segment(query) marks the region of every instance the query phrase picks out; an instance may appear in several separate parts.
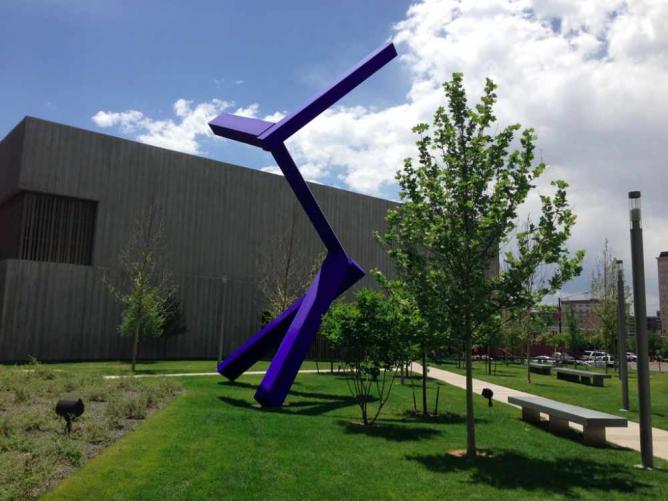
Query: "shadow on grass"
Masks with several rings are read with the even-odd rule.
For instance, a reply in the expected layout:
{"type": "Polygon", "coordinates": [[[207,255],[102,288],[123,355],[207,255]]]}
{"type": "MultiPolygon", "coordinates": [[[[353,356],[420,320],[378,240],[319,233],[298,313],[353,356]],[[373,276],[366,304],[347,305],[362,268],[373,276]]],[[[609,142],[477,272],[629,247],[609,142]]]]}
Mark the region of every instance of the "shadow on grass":
{"type": "MultiPolygon", "coordinates": [[[[320,415],[324,413],[353,405],[357,405],[355,399],[349,396],[315,392],[308,392],[295,390],[293,386],[288,395],[286,406],[278,408],[270,408],[260,407],[257,403],[242,399],[225,396],[219,396],[218,399],[230,405],[259,412],[269,412],[289,414],[308,415],[320,415]],[[299,397],[299,400],[294,400],[290,397],[299,397]]],[[[225,386],[244,388],[256,390],[258,385],[235,381],[225,381],[217,384],[225,386]]]]}
{"type": "Polygon", "coordinates": [[[652,487],[649,483],[644,482],[638,478],[639,473],[631,467],[612,463],[604,463],[575,457],[548,459],[527,456],[513,451],[499,451],[488,458],[480,459],[471,459],[443,454],[406,456],[410,460],[416,461],[431,471],[438,473],[471,472],[469,482],[473,484],[483,483],[502,489],[521,489],[541,491],[578,498],[577,488],[587,491],[600,491],[601,496],[612,491],[624,494],[639,493],[652,487]]]}
{"type": "MultiPolygon", "coordinates": [[[[540,429],[556,437],[582,443],[583,441],[583,433],[570,427],[567,432],[556,434],[549,431],[549,420],[541,420],[540,423],[521,420],[521,424],[540,429]]],[[[627,448],[613,444],[609,442],[605,442],[604,444],[587,444],[587,448],[615,450],[629,450],[627,448]]]]}
{"type": "Polygon", "coordinates": [[[399,442],[416,441],[429,439],[441,433],[440,431],[432,428],[410,426],[402,426],[394,424],[389,424],[383,420],[372,426],[365,426],[361,424],[343,420],[338,423],[343,426],[347,434],[363,435],[385,439],[391,441],[399,442]]]}

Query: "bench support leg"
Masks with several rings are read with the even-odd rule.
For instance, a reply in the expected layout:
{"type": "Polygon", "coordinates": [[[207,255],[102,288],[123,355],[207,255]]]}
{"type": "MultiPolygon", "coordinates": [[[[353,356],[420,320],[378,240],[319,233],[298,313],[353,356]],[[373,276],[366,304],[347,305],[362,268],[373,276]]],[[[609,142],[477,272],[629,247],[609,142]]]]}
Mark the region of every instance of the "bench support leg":
{"type": "Polygon", "coordinates": [[[569,427],[569,423],[567,420],[553,416],[549,416],[549,429],[551,433],[563,435],[568,433],[570,428],[569,427]]]}
{"type": "Polygon", "coordinates": [[[540,423],[540,414],[538,411],[531,409],[522,407],[522,419],[525,421],[529,422],[540,423]]]}
{"type": "Polygon", "coordinates": [[[593,378],[593,385],[595,386],[602,387],[604,386],[603,382],[603,378],[593,378]]]}
{"type": "Polygon", "coordinates": [[[593,426],[584,426],[583,433],[583,440],[585,444],[592,445],[596,445],[601,446],[606,444],[606,435],[604,426],[593,426]]]}

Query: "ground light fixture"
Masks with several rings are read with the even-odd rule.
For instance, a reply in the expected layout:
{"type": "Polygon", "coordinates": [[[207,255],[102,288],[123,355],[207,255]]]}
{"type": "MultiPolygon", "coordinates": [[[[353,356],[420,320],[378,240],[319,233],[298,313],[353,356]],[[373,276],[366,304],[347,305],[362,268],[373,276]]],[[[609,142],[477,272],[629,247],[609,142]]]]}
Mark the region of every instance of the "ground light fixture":
{"type": "Polygon", "coordinates": [[[494,394],[492,390],[489,388],[484,388],[482,391],[482,396],[488,400],[488,406],[491,407],[493,406],[492,399],[494,394]]]}
{"type": "Polygon", "coordinates": [[[84,404],[80,398],[63,398],[58,401],[55,408],[55,413],[66,421],[65,430],[68,435],[71,431],[72,422],[83,414],[84,410],[84,404]]]}

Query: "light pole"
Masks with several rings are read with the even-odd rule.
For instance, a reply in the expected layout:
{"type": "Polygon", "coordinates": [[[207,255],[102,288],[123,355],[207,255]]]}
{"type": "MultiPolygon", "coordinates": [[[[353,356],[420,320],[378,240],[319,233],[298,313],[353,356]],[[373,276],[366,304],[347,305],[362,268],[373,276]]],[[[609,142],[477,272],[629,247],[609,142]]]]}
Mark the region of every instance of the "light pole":
{"type": "Polygon", "coordinates": [[[623,268],[623,261],[617,259],[616,263],[617,267],[617,320],[618,342],[618,363],[619,375],[621,380],[622,396],[622,409],[628,412],[629,408],[628,381],[628,372],[626,352],[626,326],[625,303],[623,268]]]}
{"type": "Polygon", "coordinates": [[[649,376],[649,368],[646,305],[645,289],[643,240],[641,222],[641,192],[632,190],[629,194],[629,201],[631,225],[631,245],[633,288],[637,349],[637,370],[640,424],[640,441],[642,466],[646,468],[653,468],[653,451],[651,417],[651,406],[649,376]]]}
{"type": "Polygon", "coordinates": [[[218,364],[222,361],[223,355],[224,333],[225,309],[226,304],[225,297],[226,299],[227,280],[227,276],[222,276],[221,279],[222,288],[221,301],[221,315],[219,329],[218,359],[217,357],[218,364]]]}

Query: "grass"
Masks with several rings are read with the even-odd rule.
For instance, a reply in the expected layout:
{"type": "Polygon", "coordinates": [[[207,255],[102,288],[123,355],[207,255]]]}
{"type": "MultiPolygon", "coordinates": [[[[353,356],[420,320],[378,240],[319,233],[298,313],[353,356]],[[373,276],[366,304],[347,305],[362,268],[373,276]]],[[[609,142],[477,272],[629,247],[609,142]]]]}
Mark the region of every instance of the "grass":
{"type": "Polygon", "coordinates": [[[360,427],[358,409],[339,375],[300,374],[288,398],[289,406],[274,411],[254,408],[252,397],[260,376],[244,376],[233,384],[216,377],[183,378],[184,393],[45,495],[44,500],[74,500],[94,498],[98,500],[231,499],[434,499],[446,497],[461,499],[668,499],[667,463],[657,460],[658,471],[637,471],[638,453],[613,447],[595,448],[582,445],[577,435],[557,437],[538,427],[521,422],[517,409],[498,404],[490,408],[481,397],[476,397],[478,445],[492,453],[490,458],[473,461],[448,455],[448,451],[462,448],[465,442],[464,391],[445,385],[441,392],[441,416],[435,420],[420,420],[405,412],[413,406],[410,386],[397,385],[377,427],[360,427]]]}
{"type": "Polygon", "coordinates": [[[54,370],[41,364],[32,364],[27,371],[25,367],[0,367],[0,500],[33,499],[46,489],[94,456],[175,395],[180,386],[174,380],[158,380],[144,381],[129,379],[106,381],[98,376],[54,370]],[[84,415],[75,421],[70,435],[64,434],[64,423],[54,412],[56,400],[65,396],[76,396],[83,399],[85,407],[84,415]]]}
{"type": "MultiPolygon", "coordinates": [[[[496,373],[486,375],[485,362],[473,362],[473,377],[485,381],[556,400],[622,416],[638,422],[637,371],[629,371],[629,400],[631,408],[629,412],[621,412],[621,382],[614,371],[610,369],[611,378],[604,380],[604,387],[596,387],[557,379],[553,369],[552,375],[531,374],[531,384],[527,380],[527,370],[525,365],[513,364],[506,365],[500,362],[497,364],[496,373]]],[[[652,426],[668,430],[668,373],[650,371],[650,378],[652,413],[652,426]]],[[[459,369],[454,364],[436,364],[440,368],[464,375],[464,368],[459,369]]],[[[577,369],[585,369],[582,365],[577,369]]],[[[596,371],[603,372],[603,368],[596,371]]]]}
{"type": "MultiPolygon", "coordinates": [[[[165,361],[137,361],[136,374],[145,375],[152,375],[178,373],[199,373],[216,372],[217,361],[213,360],[169,360],[165,361]]],[[[68,371],[74,371],[78,373],[105,375],[131,375],[131,364],[126,361],[104,361],[102,362],[80,362],[58,363],[44,363],[43,365],[55,370],[68,371]]],[[[265,370],[270,362],[262,361],[254,365],[250,370],[265,370]]],[[[307,361],[303,364],[302,369],[316,369],[315,362],[307,361]]],[[[330,364],[322,361],[319,365],[321,370],[329,370],[330,364]]]]}

